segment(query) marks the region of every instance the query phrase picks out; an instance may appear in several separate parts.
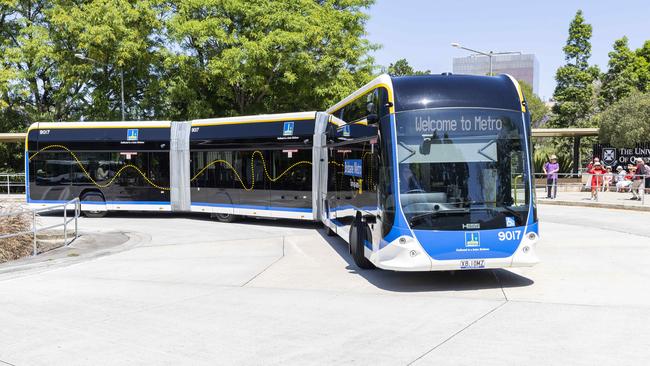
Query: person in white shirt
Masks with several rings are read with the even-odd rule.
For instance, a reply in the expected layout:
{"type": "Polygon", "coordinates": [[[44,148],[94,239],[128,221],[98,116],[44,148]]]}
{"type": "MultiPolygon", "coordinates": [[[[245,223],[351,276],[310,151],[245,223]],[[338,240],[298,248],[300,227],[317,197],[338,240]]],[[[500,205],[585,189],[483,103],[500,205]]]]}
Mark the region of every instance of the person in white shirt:
{"type": "Polygon", "coordinates": [[[619,192],[623,191],[628,188],[631,184],[631,180],[626,179],[627,172],[624,170],[622,166],[617,166],[616,171],[617,169],[617,173],[615,178],[616,180],[616,191],[619,192]]]}

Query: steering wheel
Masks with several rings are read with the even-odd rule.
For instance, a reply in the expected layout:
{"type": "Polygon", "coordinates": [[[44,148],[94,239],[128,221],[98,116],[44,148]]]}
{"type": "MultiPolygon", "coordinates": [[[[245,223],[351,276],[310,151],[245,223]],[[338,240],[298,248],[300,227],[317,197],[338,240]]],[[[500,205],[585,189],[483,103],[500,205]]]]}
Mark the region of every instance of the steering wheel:
{"type": "Polygon", "coordinates": [[[421,189],[412,189],[405,192],[406,194],[413,193],[425,193],[427,192],[421,189]]]}

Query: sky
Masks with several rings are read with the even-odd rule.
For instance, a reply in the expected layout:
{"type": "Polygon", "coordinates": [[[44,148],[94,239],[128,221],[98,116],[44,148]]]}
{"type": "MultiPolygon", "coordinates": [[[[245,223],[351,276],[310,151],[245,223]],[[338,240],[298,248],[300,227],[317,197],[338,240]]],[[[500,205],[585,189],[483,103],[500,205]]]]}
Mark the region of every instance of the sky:
{"type": "Polygon", "coordinates": [[[650,3],[646,0],[597,0],[587,1],[565,0],[528,1],[492,0],[488,1],[466,0],[378,0],[368,11],[367,38],[372,42],[383,47],[374,53],[376,63],[385,66],[401,58],[406,58],[416,70],[429,70],[433,73],[452,72],[452,57],[465,57],[469,52],[451,47],[450,43],[457,42],[466,47],[480,50],[497,52],[518,51],[535,54],[539,62],[539,96],[546,100],[552,96],[555,85],[555,71],[565,63],[562,49],[566,42],[570,23],[578,9],[582,9],[587,23],[593,25],[591,64],[597,64],[603,72],[607,69],[608,55],[616,39],[627,36],[632,50],[641,47],[645,40],[650,39],[650,3]]]}

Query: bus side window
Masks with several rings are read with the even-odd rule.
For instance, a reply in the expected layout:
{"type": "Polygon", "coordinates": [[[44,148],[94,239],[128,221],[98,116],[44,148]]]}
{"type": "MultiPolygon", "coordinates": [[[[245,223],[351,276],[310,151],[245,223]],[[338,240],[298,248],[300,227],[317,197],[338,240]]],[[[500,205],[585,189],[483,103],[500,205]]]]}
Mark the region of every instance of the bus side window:
{"type": "Polygon", "coordinates": [[[370,114],[376,114],[380,118],[388,114],[388,109],[387,105],[388,101],[388,95],[385,88],[377,88],[363,95],[344,107],[340,118],[347,123],[350,123],[363,120],[370,114]]]}

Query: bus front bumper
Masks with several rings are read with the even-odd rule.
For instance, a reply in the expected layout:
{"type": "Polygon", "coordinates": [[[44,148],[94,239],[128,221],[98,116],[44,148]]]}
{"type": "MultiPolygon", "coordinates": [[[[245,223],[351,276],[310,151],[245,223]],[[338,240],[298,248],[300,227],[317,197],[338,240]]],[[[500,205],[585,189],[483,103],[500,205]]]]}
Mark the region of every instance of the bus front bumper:
{"type": "Polygon", "coordinates": [[[539,263],[536,248],[539,239],[537,235],[530,237],[526,234],[512,256],[500,258],[458,259],[448,260],[437,260],[430,257],[416,239],[408,236],[401,236],[389,245],[373,253],[367,247],[366,250],[372,263],[379,268],[388,270],[417,272],[422,271],[461,270],[506,268],[515,267],[529,267],[539,263]]]}

